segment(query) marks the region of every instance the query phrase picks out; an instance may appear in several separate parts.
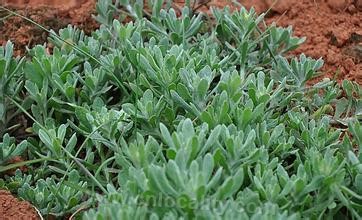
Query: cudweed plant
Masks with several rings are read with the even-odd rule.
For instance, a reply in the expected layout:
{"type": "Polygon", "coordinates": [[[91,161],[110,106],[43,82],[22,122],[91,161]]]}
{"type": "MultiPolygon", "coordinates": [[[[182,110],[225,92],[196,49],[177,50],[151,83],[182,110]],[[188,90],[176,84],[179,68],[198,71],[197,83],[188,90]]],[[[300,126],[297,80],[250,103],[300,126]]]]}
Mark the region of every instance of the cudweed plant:
{"type": "Polygon", "coordinates": [[[10,137],[9,134],[5,134],[2,138],[2,142],[0,144],[0,165],[2,166],[9,162],[17,156],[21,156],[24,151],[26,150],[27,146],[27,141],[25,140],[18,144],[15,143],[15,139],[14,137],[10,137]]]}
{"type": "Polygon", "coordinates": [[[82,190],[87,187],[87,184],[81,181],[80,181],[78,172],[74,170],[69,173],[69,177],[65,184],[56,183],[54,179],[48,178],[45,180],[41,179],[37,181],[34,187],[33,187],[26,183],[19,189],[19,196],[27,200],[32,201],[33,204],[40,209],[41,212],[46,212],[56,216],[63,216],[66,212],[74,211],[81,206],[82,197],[84,192],[82,190]]]}
{"type": "Polygon", "coordinates": [[[0,47],[0,136],[3,136],[8,129],[9,121],[15,117],[17,112],[14,108],[13,103],[9,100],[8,96],[13,98],[18,99],[21,91],[24,84],[23,79],[23,72],[22,68],[24,63],[25,58],[13,58],[13,44],[8,41],[4,47],[0,47]]]}
{"type": "MultiPolygon", "coordinates": [[[[205,15],[192,11],[193,1],[187,1],[180,11],[173,10],[171,1],[155,0],[146,2],[136,1],[98,1],[96,19],[102,25],[89,36],[71,25],[59,32],[58,36],[53,30],[49,40],[55,45],[50,55],[42,45],[30,49],[27,60],[12,58],[10,42],[0,54],[0,93],[0,106],[7,106],[1,113],[0,126],[6,127],[8,106],[16,106],[31,122],[28,131],[33,136],[22,142],[5,134],[1,149],[1,163],[16,155],[25,154],[25,164],[30,168],[25,175],[18,170],[15,177],[3,176],[0,186],[17,190],[20,197],[33,203],[44,215],[62,217],[77,213],[79,218],[90,219],[302,219],[346,218],[360,219],[362,215],[362,168],[361,89],[359,85],[345,80],[341,85],[327,78],[313,85],[306,85],[317,74],[324,62],[302,55],[287,60],[285,53],[298,47],[305,39],[293,37],[292,29],[263,25],[264,14],[257,15],[253,8],[249,11],[242,7],[239,11],[213,9],[212,23],[206,22],[205,15]],[[132,22],[122,24],[124,14],[131,15],[132,22]],[[22,91],[25,97],[19,96],[22,91]]],[[[18,165],[0,167],[3,172],[18,165]]]]}

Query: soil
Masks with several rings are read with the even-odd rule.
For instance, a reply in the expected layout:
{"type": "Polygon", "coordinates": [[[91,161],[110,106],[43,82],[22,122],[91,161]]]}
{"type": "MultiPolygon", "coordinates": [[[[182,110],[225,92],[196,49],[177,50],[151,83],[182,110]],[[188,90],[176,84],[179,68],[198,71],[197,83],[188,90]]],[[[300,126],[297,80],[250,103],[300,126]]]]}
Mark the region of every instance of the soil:
{"type": "MultiPolygon", "coordinates": [[[[324,77],[329,77],[339,79],[350,79],[362,84],[362,0],[280,0],[275,4],[273,4],[274,0],[242,0],[239,2],[249,9],[252,5],[259,13],[265,11],[270,7],[273,7],[267,18],[267,23],[275,22],[281,26],[293,26],[295,35],[301,37],[307,37],[306,42],[299,48],[293,52],[293,55],[303,53],[316,59],[322,57],[325,62],[322,72],[324,77]]],[[[97,27],[91,15],[94,14],[95,0],[70,0],[65,2],[61,0],[4,0],[6,5],[17,9],[22,14],[49,28],[56,30],[65,26],[69,23],[77,26],[89,32],[97,27]]],[[[10,39],[15,43],[17,51],[20,55],[26,46],[31,47],[38,43],[46,41],[47,35],[42,31],[18,17],[12,17],[5,20],[4,25],[0,26],[0,44],[4,44],[6,40],[10,39]]],[[[208,7],[201,7],[200,10],[208,10],[210,6],[216,6],[221,7],[227,5],[231,5],[230,1],[213,0],[207,4],[208,7]]]]}
{"type": "MultiPolygon", "coordinates": [[[[306,36],[307,40],[303,45],[293,52],[294,55],[304,53],[314,58],[323,57],[325,64],[322,69],[323,77],[335,78],[339,80],[346,79],[352,80],[362,84],[362,3],[346,3],[346,1],[334,0],[330,0],[326,2],[320,1],[300,0],[294,2],[293,6],[289,8],[284,16],[278,17],[284,11],[279,11],[275,16],[281,19],[276,24],[283,26],[293,25],[295,35],[301,37],[306,36]]],[[[276,19],[272,17],[267,19],[269,23],[276,19]]]]}
{"type": "MultiPolygon", "coordinates": [[[[298,55],[302,53],[317,59],[322,57],[325,63],[321,70],[322,75],[309,83],[317,81],[325,77],[333,78],[339,81],[346,79],[352,80],[362,85],[362,0],[280,0],[273,4],[275,0],[239,0],[239,2],[249,10],[252,6],[259,13],[264,12],[271,8],[270,12],[266,16],[266,23],[270,24],[274,22],[279,26],[287,27],[291,25],[296,36],[301,37],[306,37],[306,42],[290,54],[292,55],[298,55]]],[[[202,10],[208,10],[210,6],[222,7],[227,4],[231,5],[229,1],[214,0],[207,6],[201,7],[202,10]]]]}
{"type": "Polygon", "coordinates": [[[4,190],[0,190],[0,219],[5,220],[36,220],[40,219],[39,216],[30,203],[29,203],[25,201],[21,201],[16,198],[8,192],[4,190]]]}
{"type": "MultiPolygon", "coordinates": [[[[293,56],[302,53],[317,59],[321,57],[325,60],[325,65],[322,69],[323,75],[317,79],[324,77],[334,78],[338,80],[347,79],[355,81],[362,85],[362,0],[280,0],[275,4],[273,4],[274,0],[239,0],[239,2],[247,8],[254,7],[258,13],[264,12],[271,7],[272,8],[266,19],[267,23],[275,22],[280,26],[287,26],[292,25],[294,30],[294,34],[299,37],[306,36],[306,42],[300,47],[292,53],[293,56]]],[[[43,25],[47,28],[57,30],[64,27],[68,24],[76,25],[88,33],[98,27],[92,16],[95,12],[95,0],[0,0],[5,5],[11,8],[43,25]]],[[[46,42],[47,34],[42,31],[33,25],[17,17],[10,17],[4,21],[4,24],[0,25],[0,44],[4,44],[8,39],[15,43],[16,50],[16,54],[23,54],[26,47],[31,47],[37,44],[46,42]]],[[[199,0],[200,4],[207,3],[199,9],[207,12],[210,6],[222,7],[226,5],[232,5],[231,0],[199,0]]],[[[177,3],[183,3],[183,0],[178,0],[177,3]]]]}
{"type": "MultiPolygon", "coordinates": [[[[56,31],[67,26],[69,24],[74,25],[89,33],[98,27],[97,22],[92,18],[92,14],[95,14],[95,0],[70,0],[66,1],[60,0],[0,0],[1,3],[12,10],[16,10],[16,12],[29,18],[42,25],[49,30],[52,29],[56,31]]],[[[26,47],[30,48],[37,44],[42,44],[47,41],[48,34],[44,31],[19,17],[14,16],[7,18],[2,24],[0,21],[0,45],[4,45],[7,40],[11,40],[15,45],[16,55],[24,54],[26,47]]],[[[6,16],[6,13],[0,11],[0,18],[6,16]]]]}

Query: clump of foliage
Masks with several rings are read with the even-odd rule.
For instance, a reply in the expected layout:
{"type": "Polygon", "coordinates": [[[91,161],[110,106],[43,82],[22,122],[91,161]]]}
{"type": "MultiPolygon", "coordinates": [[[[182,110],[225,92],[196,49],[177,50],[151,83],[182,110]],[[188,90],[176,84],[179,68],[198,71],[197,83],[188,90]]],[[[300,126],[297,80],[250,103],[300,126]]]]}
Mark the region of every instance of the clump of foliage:
{"type": "MultiPolygon", "coordinates": [[[[305,40],[293,37],[291,29],[263,25],[264,14],[257,15],[253,9],[230,12],[228,8],[221,10],[214,9],[212,23],[206,23],[202,14],[195,13],[187,6],[179,13],[161,0],[151,1],[151,15],[143,16],[143,1],[98,1],[98,21],[103,25],[88,37],[80,29],[70,26],[51,36],[50,40],[54,46],[52,53],[47,53],[44,46],[37,46],[29,50],[28,59],[14,59],[6,55],[0,58],[0,65],[7,67],[0,70],[0,91],[3,95],[0,101],[8,103],[22,111],[31,125],[26,142],[14,144],[6,134],[1,145],[1,171],[16,167],[16,163],[9,166],[4,158],[21,155],[30,169],[24,174],[18,170],[14,177],[4,175],[0,185],[17,189],[19,196],[33,203],[43,215],[66,216],[76,213],[85,219],[301,219],[348,218],[359,219],[362,215],[362,167],[361,86],[346,80],[342,84],[326,79],[309,86],[308,81],[318,74],[324,62],[303,56],[287,59],[285,54],[299,46],[305,40]],[[133,22],[123,24],[118,20],[113,20],[118,10],[127,9],[134,18],[133,22]],[[17,62],[20,68],[13,68],[17,62]],[[19,98],[20,89],[24,95],[19,98]]],[[[0,124],[6,128],[7,114],[1,113],[0,124]]],[[[9,43],[5,50],[11,54],[9,43]]]]}
{"type": "Polygon", "coordinates": [[[13,58],[13,45],[10,41],[6,43],[5,47],[0,47],[0,135],[1,137],[7,132],[18,126],[16,125],[11,126],[10,122],[17,114],[17,110],[16,112],[14,106],[6,96],[10,96],[14,98],[19,100],[20,93],[23,87],[24,80],[23,78],[22,69],[24,61],[24,58],[13,58]]]}

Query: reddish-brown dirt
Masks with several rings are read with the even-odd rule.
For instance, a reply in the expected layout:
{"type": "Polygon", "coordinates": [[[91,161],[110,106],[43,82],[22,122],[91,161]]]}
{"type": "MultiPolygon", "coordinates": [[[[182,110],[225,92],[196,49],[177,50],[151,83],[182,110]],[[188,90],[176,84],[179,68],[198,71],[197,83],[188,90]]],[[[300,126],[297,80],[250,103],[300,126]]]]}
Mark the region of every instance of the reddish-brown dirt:
{"type": "Polygon", "coordinates": [[[8,192],[4,190],[0,190],[0,219],[3,220],[36,220],[40,219],[38,214],[37,213],[31,205],[31,204],[25,201],[21,201],[16,198],[13,196],[8,192]]]}
{"type": "Polygon", "coordinates": [[[35,7],[44,6],[49,6],[54,8],[67,9],[77,7],[86,2],[88,0],[70,0],[66,1],[62,0],[1,0],[4,1],[4,4],[16,6],[22,6],[26,5],[35,7]]]}
{"type": "MultiPolygon", "coordinates": [[[[303,36],[307,37],[306,42],[299,48],[292,53],[294,55],[303,53],[314,58],[322,57],[326,61],[322,71],[324,76],[335,78],[339,80],[344,79],[350,79],[362,84],[362,0],[280,0],[275,4],[273,4],[274,0],[239,0],[239,2],[249,9],[252,5],[259,13],[265,11],[272,6],[273,7],[267,18],[267,23],[277,22],[279,26],[287,26],[292,25],[296,36],[302,37],[303,36]]],[[[65,26],[69,23],[77,26],[89,32],[98,26],[90,16],[94,12],[95,0],[0,0],[3,4],[8,5],[14,9],[19,9],[20,13],[31,18],[47,28],[51,28],[56,30],[65,26]]],[[[0,22],[0,44],[4,44],[6,40],[10,40],[15,43],[18,54],[22,54],[26,45],[30,47],[36,44],[45,42],[47,35],[42,31],[30,24],[17,17],[11,17],[6,20],[2,26],[0,22]]],[[[199,0],[199,2],[210,2],[205,6],[200,8],[200,10],[208,10],[210,6],[214,6],[221,7],[232,4],[230,0],[199,0]]],[[[185,2],[182,0],[178,0],[177,2],[185,2]]]]}
{"type": "MultiPolygon", "coordinates": [[[[87,34],[98,27],[98,25],[92,17],[95,12],[95,0],[73,0],[69,1],[57,0],[0,0],[4,5],[31,19],[49,29],[57,30],[71,24],[83,29],[87,34]]],[[[26,47],[31,47],[37,44],[43,44],[47,39],[48,34],[33,25],[19,17],[13,16],[6,19],[3,24],[0,21],[0,45],[5,44],[7,40],[11,40],[15,44],[16,54],[23,54],[26,47]]],[[[6,13],[0,11],[0,18],[6,16],[6,13]]]]}
{"type": "MultiPolygon", "coordinates": [[[[315,80],[325,77],[334,78],[339,81],[345,79],[353,80],[362,85],[362,0],[280,0],[273,4],[275,0],[239,0],[240,3],[247,8],[254,7],[258,13],[264,12],[271,8],[271,10],[267,16],[266,21],[269,24],[276,22],[278,26],[293,26],[294,34],[299,37],[306,37],[306,42],[297,49],[290,54],[297,55],[303,53],[316,59],[322,57],[325,63],[322,69],[322,75],[315,80]]],[[[231,5],[231,1],[225,0],[213,0],[208,6],[213,6],[222,7],[226,5],[231,5]]],[[[207,10],[210,8],[205,6],[200,9],[207,10]]]]}
{"type": "Polygon", "coordinates": [[[269,23],[277,19],[281,19],[276,24],[283,26],[293,25],[295,36],[306,36],[307,40],[303,45],[293,52],[294,55],[304,53],[314,58],[322,57],[326,63],[322,69],[324,76],[335,78],[339,80],[344,79],[350,79],[362,84],[362,3],[348,3],[338,0],[331,0],[326,2],[322,1],[300,0],[294,2],[292,6],[287,8],[286,14],[280,17],[281,10],[271,18],[267,18],[269,23]]]}

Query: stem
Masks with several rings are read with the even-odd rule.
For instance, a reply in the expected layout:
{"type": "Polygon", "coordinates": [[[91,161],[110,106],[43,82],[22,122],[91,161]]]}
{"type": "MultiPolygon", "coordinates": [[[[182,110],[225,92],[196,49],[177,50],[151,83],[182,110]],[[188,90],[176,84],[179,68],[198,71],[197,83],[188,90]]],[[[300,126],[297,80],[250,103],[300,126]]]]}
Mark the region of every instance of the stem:
{"type": "Polygon", "coordinates": [[[2,114],[0,116],[0,139],[2,139],[2,137],[5,131],[6,127],[6,112],[7,112],[4,94],[4,89],[2,85],[0,85],[0,109],[1,107],[0,111],[2,111],[2,114]]]}

